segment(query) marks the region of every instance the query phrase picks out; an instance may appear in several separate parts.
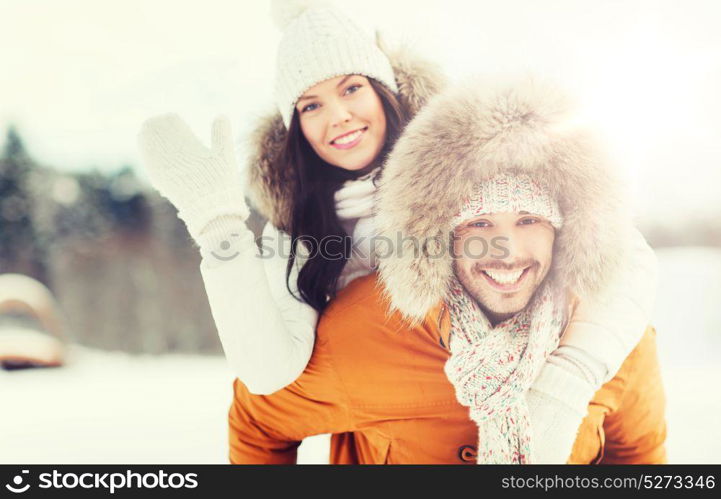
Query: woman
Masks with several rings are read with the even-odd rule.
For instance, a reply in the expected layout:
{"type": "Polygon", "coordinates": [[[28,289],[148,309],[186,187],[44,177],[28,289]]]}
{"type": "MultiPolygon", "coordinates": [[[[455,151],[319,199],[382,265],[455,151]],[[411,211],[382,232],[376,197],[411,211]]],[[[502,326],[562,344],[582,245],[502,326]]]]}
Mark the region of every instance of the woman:
{"type": "MultiPolygon", "coordinates": [[[[327,7],[293,8],[293,2],[275,2],[278,13],[291,12],[284,24],[285,32],[279,48],[275,90],[278,113],[261,123],[253,137],[255,153],[250,162],[250,195],[254,205],[269,221],[264,230],[261,253],[244,223],[250,212],[244,203],[228,120],[220,117],[213,125],[212,149],[205,148],[178,117],[170,114],[146,121],[140,134],[140,146],[152,184],[176,206],[202,253],[201,272],[223,348],[234,373],[254,393],[272,393],[293,381],[303,370],[311,354],[317,318],[334,294],[354,278],[370,273],[376,267],[367,248],[352,247],[349,240],[367,243],[374,230],[372,213],[376,179],[384,158],[405,124],[443,84],[434,66],[410,59],[405,53],[388,56],[349,19],[327,7]]],[[[621,286],[615,308],[629,314],[620,329],[603,314],[591,317],[594,327],[571,323],[569,338],[578,338],[578,345],[569,342],[548,359],[564,366],[569,374],[597,387],[612,376],[642,335],[650,313],[650,305],[635,306],[636,296],[648,296],[655,285],[655,257],[645,244],[633,257],[638,259],[636,280],[645,284],[643,291],[631,295],[621,286]],[[603,358],[594,358],[585,347],[602,332],[602,342],[618,346],[603,358]]],[[[544,421],[538,420],[537,428],[545,428],[549,418],[556,420],[566,411],[561,402],[543,406],[544,421]]]]}

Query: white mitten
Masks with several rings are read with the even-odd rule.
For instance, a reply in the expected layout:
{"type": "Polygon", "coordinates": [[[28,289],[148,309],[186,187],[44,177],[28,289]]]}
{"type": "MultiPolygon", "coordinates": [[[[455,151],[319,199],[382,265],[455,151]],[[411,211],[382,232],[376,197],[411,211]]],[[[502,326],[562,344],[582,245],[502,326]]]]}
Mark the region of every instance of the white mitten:
{"type": "Polygon", "coordinates": [[[570,456],[580,426],[588,410],[588,404],[597,389],[594,385],[577,372],[574,365],[562,358],[548,360],[526,395],[533,436],[533,462],[537,464],[565,464],[570,456]]]}
{"type": "MultiPolygon", "coordinates": [[[[212,132],[212,148],[205,147],[177,115],[170,114],[153,118],[145,122],[138,137],[139,145],[153,186],[177,208],[190,233],[200,247],[202,258],[200,269],[211,310],[225,354],[232,372],[255,394],[270,394],[293,382],[306,367],[313,349],[318,314],[310,305],[297,299],[287,288],[285,275],[287,259],[279,249],[290,246],[290,238],[268,223],[263,236],[270,236],[268,254],[261,254],[252,232],[244,225],[249,213],[244,197],[233,147],[231,128],[228,119],[221,116],[214,121],[212,132]]],[[[297,282],[297,264],[291,279],[291,287],[297,282]]],[[[306,257],[301,249],[301,259],[306,257]]]]}
{"type": "Polygon", "coordinates": [[[231,125],[228,117],[220,116],[214,120],[212,128],[212,147],[208,148],[200,142],[185,122],[176,114],[165,114],[146,120],[138,136],[139,148],[152,185],[178,209],[178,217],[184,221],[192,237],[200,244],[200,234],[209,223],[226,215],[239,217],[243,222],[249,216],[249,210],[244,199],[244,193],[233,145],[231,125]]]}

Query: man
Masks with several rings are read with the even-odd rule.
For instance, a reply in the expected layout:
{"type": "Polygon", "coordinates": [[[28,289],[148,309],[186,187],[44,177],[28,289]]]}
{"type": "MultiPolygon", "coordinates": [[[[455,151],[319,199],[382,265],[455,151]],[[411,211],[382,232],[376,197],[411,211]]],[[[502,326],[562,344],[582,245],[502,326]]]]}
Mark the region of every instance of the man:
{"type": "MultiPolygon", "coordinates": [[[[313,356],[303,375],[295,383],[269,396],[252,396],[237,379],[230,415],[230,456],[233,463],[293,463],[299,441],[312,434],[333,433],[331,463],[410,463],[538,462],[535,452],[545,435],[530,420],[531,407],[555,407],[547,392],[533,398],[536,378],[548,384],[549,368],[543,363],[556,346],[581,298],[605,286],[625,258],[624,214],[607,207],[594,214],[594,209],[614,199],[614,186],[606,169],[588,159],[593,157],[591,146],[561,119],[550,95],[532,88],[481,95],[475,86],[452,91],[433,101],[407,128],[385,167],[379,202],[379,231],[384,241],[395,241],[394,235],[406,235],[390,253],[380,257],[380,273],[355,280],[335,298],[319,322],[313,356]]],[[[665,463],[664,401],[655,349],[655,331],[650,327],[616,374],[591,397],[582,384],[566,380],[561,388],[574,391],[585,409],[582,422],[570,418],[573,449],[558,445],[568,463],[665,463]]]]}

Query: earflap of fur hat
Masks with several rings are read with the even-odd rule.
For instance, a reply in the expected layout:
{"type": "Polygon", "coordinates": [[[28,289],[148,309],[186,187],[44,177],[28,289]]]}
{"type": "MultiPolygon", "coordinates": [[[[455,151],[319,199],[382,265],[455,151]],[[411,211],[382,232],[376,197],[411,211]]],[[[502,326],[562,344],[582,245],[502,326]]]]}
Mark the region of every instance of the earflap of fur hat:
{"type": "Polygon", "coordinates": [[[462,200],[471,196],[474,183],[489,179],[503,172],[527,173],[551,187],[551,195],[558,200],[564,219],[563,228],[557,233],[552,276],[563,286],[582,296],[598,292],[625,259],[630,221],[623,200],[621,183],[590,130],[577,122],[571,103],[554,87],[528,79],[501,86],[475,79],[447,91],[433,99],[408,126],[387,161],[379,190],[378,217],[379,235],[394,243],[393,251],[380,259],[380,279],[391,306],[412,321],[421,321],[429,310],[445,297],[453,271],[451,247],[452,220],[462,200]]]}

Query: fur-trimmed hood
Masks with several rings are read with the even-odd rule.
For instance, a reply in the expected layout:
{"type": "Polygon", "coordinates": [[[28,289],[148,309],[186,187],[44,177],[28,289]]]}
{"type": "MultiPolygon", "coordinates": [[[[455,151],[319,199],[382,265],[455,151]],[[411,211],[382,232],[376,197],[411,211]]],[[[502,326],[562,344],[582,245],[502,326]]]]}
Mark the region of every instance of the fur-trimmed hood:
{"type": "Polygon", "coordinates": [[[564,226],[557,232],[551,274],[563,288],[578,296],[589,296],[602,290],[627,257],[630,224],[630,217],[624,203],[623,186],[590,128],[583,125],[567,98],[554,87],[527,79],[504,86],[475,79],[449,89],[431,100],[408,126],[386,162],[378,193],[377,220],[379,235],[402,245],[380,259],[380,280],[391,305],[411,321],[420,321],[431,308],[444,298],[453,273],[450,247],[451,221],[461,206],[461,200],[472,195],[473,184],[490,178],[503,171],[527,173],[548,185],[564,216],[564,226]],[[414,252],[415,242],[426,243],[427,251],[414,252]]]}
{"type": "MultiPolygon", "coordinates": [[[[250,154],[247,179],[248,184],[246,189],[250,202],[257,211],[279,229],[288,231],[290,224],[290,215],[295,178],[293,172],[278,160],[288,134],[278,111],[261,119],[250,137],[250,154]]],[[[399,90],[398,94],[400,103],[411,118],[423,107],[430,97],[438,93],[445,84],[445,80],[438,66],[420,58],[407,49],[391,51],[384,47],[379,40],[379,45],[389,58],[399,90]]]]}

